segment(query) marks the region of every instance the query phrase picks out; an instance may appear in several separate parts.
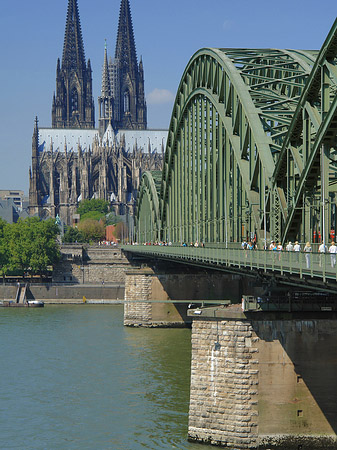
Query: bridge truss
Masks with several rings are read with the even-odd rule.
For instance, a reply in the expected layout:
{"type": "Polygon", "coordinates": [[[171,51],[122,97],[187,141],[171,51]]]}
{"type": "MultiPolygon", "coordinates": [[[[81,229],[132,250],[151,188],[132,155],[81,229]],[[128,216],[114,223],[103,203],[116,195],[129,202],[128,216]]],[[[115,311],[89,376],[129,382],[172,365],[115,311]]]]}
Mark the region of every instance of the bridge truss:
{"type": "Polygon", "coordinates": [[[337,116],[337,19],[320,52],[271,49],[201,49],[191,58],[181,79],[172,113],[162,175],[147,173],[142,176],[137,211],[137,241],[142,242],[161,240],[178,244],[196,242],[227,244],[256,236],[259,242],[273,238],[278,241],[293,240],[312,240],[320,233],[327,242],[329,230],[336,229],[337,156],[336,152],[337,116]]]}

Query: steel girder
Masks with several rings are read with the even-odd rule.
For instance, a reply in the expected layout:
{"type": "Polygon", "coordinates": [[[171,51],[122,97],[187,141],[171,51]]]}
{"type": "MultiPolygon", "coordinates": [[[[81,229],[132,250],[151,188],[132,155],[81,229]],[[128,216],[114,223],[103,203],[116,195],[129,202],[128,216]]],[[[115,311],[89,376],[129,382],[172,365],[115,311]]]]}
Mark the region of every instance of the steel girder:
{"type": "Polygon", "coordinates": [[[272,177],[280,150],[315,57],[310,53],[270,49],[260,50],[228,49],[202,49],[193,56],[186,68],[179,86],[173,110],[164,162],[160,201],[160,211],[163,234],[163,239],[177,243],[201,241],[208,242],[222,242],[237,241],[255,232],[261,238],[275,226],[271,218],[272,209],[271,198],[272,177]],[[264,210],[268,217],[264,221],[264,210]]]}
{"type": "Polygon", "coordinates": [[[311,241],[313,237],[313,232],[320,232],[327,243],[328,230],[336,230],[336,211],[337,159],[336,155],[337,113],[337,19],[333,25],[320,51],[298,104],[287,134],[284,140],[273,178],[274,192],[282,204],[283,240],[290,238],[300,238],[311,241]],[[327,217],[323,225],[323,216],[327,217]]]}
{"type": "Polygon", "coordinates": [[[192,57],[185,70],[178,89],[169,130],[157,210],[150,190],[144,189],[142,196],[148,198],[148,207],[139,202],[138,219],[139,230],[145,237],[147,224],[145,219],[150,209],[158,230],[156,237],[175,243],[202,241],[227,243],[240,240],[256,233],[259,239],[271,237],[281,240],[296,237],[309,240],[315,227],[322,227],[321,215],[327,217],[324,234],[329,227],[336,229],[337,163],[336,141],[337,129],[337,72],[336,68],[337,34],[335,22],[320,52],[268,49],[201,49],[192,57]]]}
{"type": "Polygon", "coordinates": [[[154,242],[159,240],[160,226],[160,217],[158,192],[160,188],[162,173],[159,171],[147,171],[142,175],[137,200],[136,211],[136,219],[135,221],[137,232],[136,240],[140,242],[154,242]]]}

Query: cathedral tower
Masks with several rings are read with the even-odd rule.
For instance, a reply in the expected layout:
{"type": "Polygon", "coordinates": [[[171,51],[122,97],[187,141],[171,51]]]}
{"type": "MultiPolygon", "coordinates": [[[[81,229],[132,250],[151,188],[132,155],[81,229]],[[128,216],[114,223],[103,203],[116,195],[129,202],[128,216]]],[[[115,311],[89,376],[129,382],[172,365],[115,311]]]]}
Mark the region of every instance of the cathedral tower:
{"type": "MultiPolygon", "coordinates": [[[[147,112],[144,89],[144,73],[142,59],[138,65],[131,14],[129,0],[121,0],[116,46],[115,53],[115,58],[108,63],[108,72],[110,87],[109,94],[106,88],[106,73],[107,55],[105,54],[103,69],[102,84],[102,94],[99,98],[100,105],[107,102],[107,98],[110,98],[109,104],[113,103],[113,117],[111,123],[114,128],[121,129],[136,129],[141,130],[147,128],[147,112]]],[[[103,106],[100,110],[100,133],[104,132],[107,126],[107,120],[103,106]]]]}
{"type": "Polygon", "coordinates": [[[62,61],[62,65],[60,67],[60,60],[57,61],[56,82],[56,96],[54,92],[52,110],[52,128],[94,128],[94,103],[92,93],[92,74],[90,60],[86,63],[77,0],[69,0],[68,5],[62,61]]]}

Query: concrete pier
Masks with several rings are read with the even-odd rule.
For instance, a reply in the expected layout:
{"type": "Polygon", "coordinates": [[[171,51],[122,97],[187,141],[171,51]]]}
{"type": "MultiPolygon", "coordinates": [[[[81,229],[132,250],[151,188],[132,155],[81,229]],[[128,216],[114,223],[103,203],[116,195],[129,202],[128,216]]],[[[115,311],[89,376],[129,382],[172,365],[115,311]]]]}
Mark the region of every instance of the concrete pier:
{"type": "Polygon", "coordinates": [[[191,387],[188,436],[190,440],[207,443],[233,449],[333,450],[337,448],[337,340],[337,316],[332,313],[311,314],[307,313],[244,313],[236,306],[188,311],[193,318],[192,333],[192,354],[191,387]]]}
{"type": "Polygon", "coordinates": [[[199,271],[185,271],[179,266],[180,271],[174,270],[167,270],[163,272],[147,267],[126,270],[125,283],[124,325],[129,326],[164,327],[179,327],[190,326],[192,320],[187,315],[189,303],[201,303],[206,300],[215,302],[230,299],[238,301],[240,297],[240,279],[235,276],[218,273],[207,273],[199,271]]]}

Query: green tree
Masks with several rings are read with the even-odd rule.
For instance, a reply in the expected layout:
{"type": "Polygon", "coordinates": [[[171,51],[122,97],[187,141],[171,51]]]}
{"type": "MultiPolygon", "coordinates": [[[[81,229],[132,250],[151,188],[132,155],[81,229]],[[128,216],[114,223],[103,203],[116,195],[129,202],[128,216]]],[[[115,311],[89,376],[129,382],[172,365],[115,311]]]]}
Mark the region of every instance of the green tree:
{"type": "Polygon", "coordinates": [[[86,242],[83,234],[78,228],[74,227],[67,227],[66,232],[65,232],[63,237],[62,240],[64,243],[77,243],[75,242],[81,243],[86,242]]]}
{"type": "Polygon", "coordinates": [[[35,273],[41,273],[45,271],[48,265],[52,265],[57,262],[60,256],[59,247],[56,239],[59,232],[59,228],[55,223],[53,219],[46,221],[42,221],[36,217],[32,217],[7,226],[4,235],[6,249],[9,255],[5,270],[15,271],[20,270],[21,272],[29,270],[35,273]]]}
{"type": "Polygon", "coordinates": [[[100,213],[103,215],[107,214],[109,210],[109,202],[101,199],[89,199],[81,201],[77,209],[77,213],[80,214],[82,220],[82,216],[87,213],[91,211],[95,211],[100,213]]]}
{"type": "Polygon", "coordinates": [[[0,270],[3,276],[7,272],[8,262],[9,256],[7,242],[5,237],[6,231],[6,227],[8,226],[7,222],[0,218],[0,270]]]}
{"type": "Polygon", "coordinates": [[[97,242],[105,239],[105,227],[104,222],[91,219],[85,219],[79,223],[78,228],[81,232],[85,238],[86,242],[91,242],[89,241],[97,242]]]}
{"type": "Polygon", "coordinates": [[[114,225],[122,221],[121,217],[116,215],[114,212],[110,212],[105,216],[106,224],[107,225],[114,225]]]}
{"type": "Polygon", "coordinates": [[[86,219],[91,219],[99,221],[100,220],[104,220],[105,222],[105,214],[99,211],[90,211],[81,215],[81,221],[85,220],[86,219]]]}

